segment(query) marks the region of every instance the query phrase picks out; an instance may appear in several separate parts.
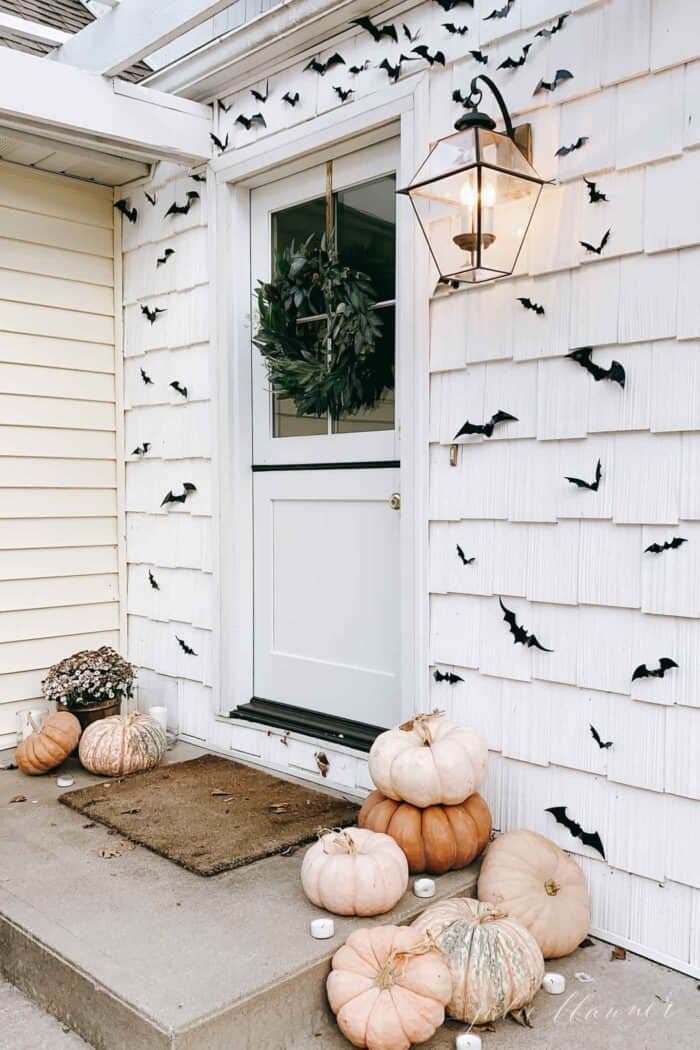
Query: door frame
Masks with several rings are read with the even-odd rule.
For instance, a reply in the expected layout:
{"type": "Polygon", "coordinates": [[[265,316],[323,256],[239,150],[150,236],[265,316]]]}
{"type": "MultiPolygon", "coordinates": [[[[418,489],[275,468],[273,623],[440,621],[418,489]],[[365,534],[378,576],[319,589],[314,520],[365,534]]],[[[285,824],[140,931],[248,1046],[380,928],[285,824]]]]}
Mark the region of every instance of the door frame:
{"type": "MultiPolygon", "coordinates": [[[[208,176],[209,263],[211,276],[211,315],[210,363],[217,421],[212,452],[215,606],[213,669],[215,717],[230,724],[229,712],[253,697],[253,500],[250,332],[250,190],[347,151],[349,143],[356,147],[383,140],[389,130],[400,135],[400,185],[408,181],[423,158],[428,122],[428,77],[422,74],[313,119],[304,134],[298,126],[264,138],[214,162],[208,176]]],[[[399,378],[397,413],[401,453],[401,717],[428,709],[429,602],[428,585],[429,298],[432,290],[428,255],[407,201],[400,196],[397,203],[397,371],[399,378]]]]}

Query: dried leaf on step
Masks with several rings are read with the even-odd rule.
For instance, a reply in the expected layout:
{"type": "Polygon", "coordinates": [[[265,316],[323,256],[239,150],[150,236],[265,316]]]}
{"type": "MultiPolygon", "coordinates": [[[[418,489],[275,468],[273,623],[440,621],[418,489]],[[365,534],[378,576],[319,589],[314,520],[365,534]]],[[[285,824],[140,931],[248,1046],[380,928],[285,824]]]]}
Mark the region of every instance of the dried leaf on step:
{"type": "Polygon", "coordinates": [[[281,737],[280,742],[283,746],[287,747],[288,745],[289,731],[285,731],[281,737]]]}
{"type": "Polygon", "coordinates": [[[473,1025],[471,1030],[475,1031],[477,1033],[481,1033],[496,1032],[496,1027],[492,1022],[488,1022],[482,1025],[473,1025]]]}
{"type": "Polygon", "coordinates": [[[320,751],[315,753],[314,757],[318,768],[323,778],[327,777],[330,768],[330,764],[326,754],[320,751]]]}
{"type": "Polygon", "coordinates": [[[14,796],[10,799],[8,804],[26,802],[28,798],[24,795],[19,794],[14,796]]]}
{"type": "Polygon", "coordinates": [[[123,811],[121,811],[121,815],[132,815],[140,813],[140,807],[133,807],[123,811]]]}
{"type": "Polygon", "coordinates": [[[291,856],[298,851],[299,847],[298,845],[291,845],[280,851],[280,856],[291,856]]]}
{"type": "Polygon", "coordinates": [[[626,951],[624,948],[617,946],[613,946],[611,953],[611,960],[622,960],[626,959],[626,951]]]}
{"type": "Polygon", "coordinates": [[[99,850],[99,856],[105,859],[111,859],[131,850],[135,849],[135,844],[127,841],[122,841],[110,847],[105,847],[99,850]]]}
{"type": "Polygon", "coordinates": [[[530,1012],[525,1008],[521,1008],[521,1009],[510,1012],[510,1017],[520,1025],[524,1027],[533,1028],[530,1018],[530,1012]]]}
{"type": "Polygon", "coordinates": [[[594,941],[590,937],[586,937],[579,945],[579,949],[585,948],[589,947],[594,946],[594,941]]]}
{"type": "Polygon", "coordinates": [[[268,805],[268,810],[273,813],[278,814],[286,812],[289,808],[290,804],[289,802],[282,802],[278,803],[273,803],[268,805]]]}
{"type": "Polygon", "coordinates": [[[15,770],[19,767],[15,764],[11,762],[6,764],[0,764],[0,771],[8,771],[15,770]]]}
{"type": "Polygon", "coordinates": [[[88,829],[96,827],[96,825],[93,821],[89,823],[83,824],[82,827],[84,829],[88,829]]]}

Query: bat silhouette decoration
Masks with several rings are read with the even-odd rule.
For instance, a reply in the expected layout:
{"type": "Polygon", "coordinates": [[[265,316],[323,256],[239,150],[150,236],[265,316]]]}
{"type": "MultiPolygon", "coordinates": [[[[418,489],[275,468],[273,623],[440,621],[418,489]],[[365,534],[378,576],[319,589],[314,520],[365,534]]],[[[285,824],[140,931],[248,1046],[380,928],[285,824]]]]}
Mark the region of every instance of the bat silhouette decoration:
{"type": "Polygon", "coordinates": [[[452,685],[465,680],[452,672],[442,673],[436,668],[433,675],[434,679],[437,683],[443,682],[447,682],[452,685]]]}
{"type": "Polygon", "coordinates": [[[237,124],[241,124],[246,130],[250,130],[253,126],[267,127],[265,119],[262,113],[257,113],[247,117],[242,114],[238,115],[235,122],[237,124]]]}
{"type": "Polygon", "coordinates": [[[199,182],[197,183],[202,183],[206,182],[206,175],[203,173],[199,173],[195,174],[191,174],[190,177],[194,181],[199,182]]]}
{"type": "Polygon", "coordinates": [[[142,457],[147,454],[151,446],[151,442],[143,442],[142,444],[137,446],[130,454],[142,457]]]}
{"type": "Polygon", "coordinates": [[[588,189],[589,195],[589,203],[595,204],[601,201],[608,201],[608,197],[597,189],[597,184],[595,181],[589,180],[584,177],[583,180],[588,189]]]}
{"type": "Polygon", "coordinates": [[[532,311],[539,315],[545,315],[545,308],[540,304],[535,303],[528,297],[517,297],[519,302],[522,304],[525,309],[532,311]]]}
{"type": "Polygon", "coordinates": [[[531,44],[527,44],[522,47],[521,55],[517,60],[509,56],[496,68],[500,69],[514,69],[523,66],[526,62],[529,51],[532,45],[531,44]]]}
{"type": "Polygon", "coordinates": [[[160,590],[160,587],[158,583],[151,570],[148,570],[148,577],[151,588],[155,590],[160,590]]]}
{"type": "Polygon", "coordinates": [[[130,201],[129,199],[119,199],[114,203],[113,207],[117,210],[131,223],[136,223],[138,215],[138,211],[135,207],[131,208],[129,207],[130,201]]]}
{"type": "Polygon", "coordinates": [[[470,558],[466,557],[463,550],[458,543],[456,546],[456,551],[459,558],[464,565],[472,565],[475,561],[475,556],[470,558]]]}
{"type": "Polygon", "coordinates": [[[585,832],[579,824],[567,816],[567,806],[556,806],[550,807],[545,810],[553,815],[557,823],[565,826],[572,836],[579,839],[585,845],[590,847],[598,852],[605,860],[605,854],[601,838],[598,832],[585,832]]]}
{"type": "Polygon", "coordinates": [[[225,137],[222,141],[215,133],[210,133],[210,138],[216,148],[219,150],[220,154],[224,153],[228,147],[229,143],[229,133],[227,132],[225,137]]]}
{"type": "Polygon", "coordinates": [[[574,360],[593,376],[595,381],[608,380],[617,382],[623,389],[625,385],[626,375],[624,368],[620,362],[613,360],[609,368],[603,368],[592,361],[592,347],[581,347],[569,352],[566,356],[574,360]]]}
{"type": "Polygon", "coordinates": [[[548,81],[541,79],[538,83],[533,93],[535,95],[543,91],[554,92],[560,85],[568,80],[573,79],[573,75],[569,70],[563,69],[558,69],[552,81],[548,81]]]}
{"type": "Polygon", "coordinates": [[[151,194],[147,191],[144,192],[145,197],[149,203],[153,206],[157,205],[157,197],[155,194],[151,194]]]}
{"type": "Polygon", "coordinates": [[[366,61],[359,65],[354,65],[349,67],[349,71],[351,75],[356,76],[368,69],[370,64],[369,60],[364,60],[366,61]]]}
{"type": "Polygon", "coordinates": [[[417,54],[428,62],[431,67],[435,64],[439,64],[445,67],[445,55],[440,49],[431,54],[427,45],[420,45],[411,49],[413,53],[417,54]]]}
{"type": "Polygon", "coordinates": [[[299,92],[295,92],[292,96],[288,91],[282,96],[282,100],[290,105],[290,106],[295,107],[300,100],[300,96],[299,92]]]}
{"type": "Polygon", "coordinates": [[[157,257],[156,263],[157,267],[166,264],[168,260],[171,256],[175,254],[175,249],[170,248],[166,248],[164,251],[162,256],[157,257]]]}
{"type": "Polygon", "coordinates": [[[600,256],[602,252],[609,240],[612,229],[608,229],[602,238],[598,246],[594,246],[588,242],[580,241],[580,245],[585,248],[589,252],[600,256]]]}
{"type": "Polygon", "coordinates": [[[344,89],[339,86],[334,86],[333,89],[341,101],[341,102],[345,102],[349,99],[355,94],[354,89],[344,89]]]}
{"type": "Polygon", "coordinates": [[[474,8],[474,0],[436,0],[436,1],[444,12],[449,12],[453,10],[462,3],[474,8]]]}
{"type": "Polygon", "coordinates": [[[504,614],[504,621],[508,624],[511,635],[512,634],[514,644],[522,644],[529,648],[534,647],[544,652],[553,652],[553,650],[547,648],[542,645],[534,634],[529,633],[524,626],[518,624],[516,618],[516,614],[503,605],[502,598],[499,598],[499,603],[504,614]]]}
{"type": "Polygon", "coordinates": [[[503,8],[495,9],[487,16],[485,16],[484,20],[494,20],[507,18],[516,0],[508,0],[503,8]]]}
{"type": "Polygon", "coordinates": [[[232,104],[226,105],[220,98],[217,102],[219,109],[224,113],[228,113],[232,107],[232,104]]]}
{"type": "Polygon", "coordinates": [[[653,543],[645,549],[645,553],[652,553],[657,554],[670,549],[676,549],[688,541],[687,539],[682,537],[675,537],[670,541],[664,542],[663,544],[653,543]]]}
{"type": "Polygon", "coordinates": [[[465,25],[462,26],[458,26],[451,22],[449,23],[442,23],[443,28],[445,28],[450,35],[456,35],[463,36],[469,31],[469,27],[465,25]]]}
{"type": "Polygon", "coordinates": [[[178,643],[183,652],[187,655],[198,655],[192,647],[188,645],[185,641],[178,636],[175,636],[178,643]]]}
{"type": "Polygon", "coordinates": [[[369,16],[365,16],[360,18],[351,20],[351,24],[356,25],[365,30],[370,34],[375,42],[379,42],[385,37],[392,40],[398,44],[398,34],[395,25],[390,23],[380,26],[375,25],[369,16]]]}
{"type": "Polygon", "coordinates": [[[405,38],[411,43],[415,43],[420,37],[421,33],[420,29],[415,32],[415,33],[411,31],[410,27],[404,23],[402,23],[402,30],[405,38]]]}
{"type": "Polygon", "coordinates": [[[560,16],[550,27],[546,27],[536,32],[534,37],[541,37],[545,39],[549,39],[562,29],[568,17],[568,13],[560,16]]]}
{"type": "Polygon", "coordinates": [[[188,391],[187,387],[180,384],[179,381],[176,380],[169,383],[170,387],[171,387],[182,396],[186,399],[188,395],[188,391]]]}
{"type": "Polygon", "coordinates": [[[585,144],[589,142],[589,136],[580,136],[575,142],[568,146],[562,146],[556,151],[555,156],[562,157],[566,156],[582,148],[585,144]]]}
{"type": "Polygon", "coordinates": [[[673,659],[665,657],[659,659],[659,667],[654,669],[649,669],[646,664],[639,665],[634,671],[632,675],[632,681],[644,678],[656,678],[663,679],[667,671],[679,666],[673,659]]]}
{"type": "Polygon", "coordinates": [[[153,381],[141,366],[140,371],[141,377],[144,385],[153,385],[153,381]]]}
{"type": "Polygon", "coordinates": [[[566,476],[565,480],[580,488],[584,488],[593,491],[598,491],[600,482],[602,475],[601,461],[598,459],[595,472],[595,478],[593,482],[588,482],[579,478],[566,476]]]}
{"type": "Polygon", "coordinates": [[[602,740],[596,728],[592,724],[589,726],[592,737],[598,745],[600,749],[608,749],[612,747],[613,743],[612,741],[602,741],[602,740]]]}
{"type": "Polygon", "coordinates": [[[398,59],[396,65],[392,65],[386,58],[380,63],[378,68],[384,69],[392,83],[396,83],[400,76],[403,62],[408,61],[416,61],[419,59],[414,59],[402,53],[398,59]]]}
{"type": "Polygon", "coordinates": [[[474,424],[467,420],[458,431],[453,440],[463,435],[478,434],[482,435],[488,438],[492,437],[495,427],[500,423],[510,421],[518,421],[517,417],[501,410],[499,410],[486,422],[482,424],[474,424]]]}
{"type": "Polygon", "coordinates": [[[189,496],[193,493],[197,491],[196,487],[193,483],[187,482],[183,482],[183,492],[176,495],[170,490],[161,502],[161,506],[171,503],[180,503],[184,504],[189,496]]]}
{"type": "Polygon", "coordinates": [[[304,71],[311,71],[315,72],[320,76],[324,76],[331,69],[338,65],[346,63],[340,54],[336,52],[324,63],[317,60],[313,59],[304,67],[304,71]]]}
{"type": "Polygon", "coordinates": [[[167,312],[167,308],[151,308],[147,305],[142,305],[140,307],[142,315],[146,317],[151,325],[154,324],[160,314],[167,312]]]}
{"type": "Polygon", "coordinates": [[[481,64],[488,64],[488,56],[484,54],[481,50],[470,50],[469,52],[476,61],[481,64]]]}
{"type": "Polygon", "coordinates": [[[251,93],[254,99],[259,102],[263,104],[268,100],[269,94],[269,80],[267,80],[264,94],[260,92],[255,89],[251,89],[251,93]]]}
{"type": "Polygon", "coordinates": [[[200,200],[200,195],[198,191],[191,190],[186,193],[186,204],[180,205],[175,201],[171,204],[165,214],[166,217],[170,215],[188,214],[195,201],[200,200]]]}

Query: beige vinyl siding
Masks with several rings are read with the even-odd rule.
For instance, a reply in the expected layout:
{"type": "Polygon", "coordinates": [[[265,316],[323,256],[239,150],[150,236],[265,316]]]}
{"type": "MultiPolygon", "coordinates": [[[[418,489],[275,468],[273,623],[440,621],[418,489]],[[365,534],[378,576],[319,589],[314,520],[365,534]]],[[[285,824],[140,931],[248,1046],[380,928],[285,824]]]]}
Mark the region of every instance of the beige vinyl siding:
{"type": "Polygon", "coordinates": [[[115,377],[114,213],[109,189],[0,162],[0,747],[14,743],[15,713],[41,694],[41,680],[50,664],[79,649],[107,644],[120,645],[119,591],[120,585],[118,467],[117,399],[115,377]]]}

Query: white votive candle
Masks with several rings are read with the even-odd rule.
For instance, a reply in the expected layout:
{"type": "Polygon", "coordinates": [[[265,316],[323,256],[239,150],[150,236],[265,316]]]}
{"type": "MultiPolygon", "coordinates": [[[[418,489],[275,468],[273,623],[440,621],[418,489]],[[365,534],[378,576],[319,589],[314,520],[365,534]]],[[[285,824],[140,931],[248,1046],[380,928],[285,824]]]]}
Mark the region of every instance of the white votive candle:
{"type": "Polygon", "coordinates": [[[436,891],[436,888],[434,880],[429,878],[420,878],[415,880],[414,879],[413,889],[414,895],[420,898],[430,898],[434,896],[436,891]]]}
{"type": "Polygon", "coordinates": [[[482,1040],[478,1034],[471,1032],[466,1032],[456,1036],[456,1050],[481,1050],[482,1044],[482,1040]]]}
{"type": "Polygon", "coordinates": [[[163,706],[153,706],[148,708],[148,715],[153,719],[160,724],[163,730],[166,731],[167,727],[167,707],[163,706]]]}
{"type": "Polygon", "coordinates": [[[542,985],[543,989],[547,992],[554,995],[559,995],[564,993],[566,986],[566,981],[563,975],[552,972],[545,973],[542,985]]]}
{"type": "Polygon", "coordinates": [[[310,931],[313,938],[320,939],[327,939],[333,937],[334,933],[334,923],[333,919],[327,918],[318,918],[310,921],[310,931]]]}

